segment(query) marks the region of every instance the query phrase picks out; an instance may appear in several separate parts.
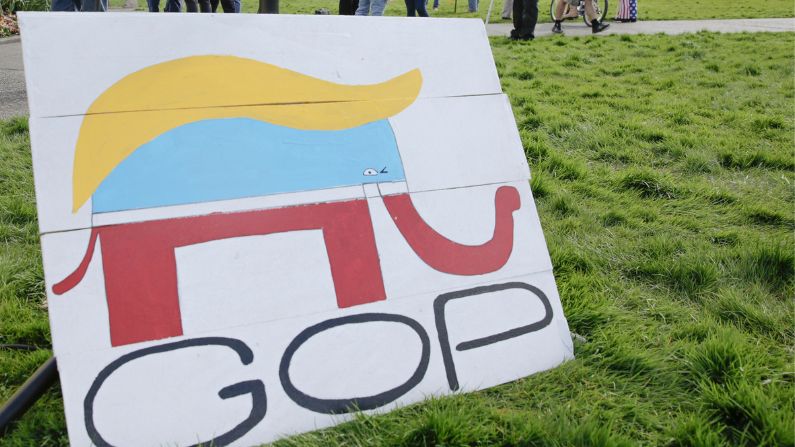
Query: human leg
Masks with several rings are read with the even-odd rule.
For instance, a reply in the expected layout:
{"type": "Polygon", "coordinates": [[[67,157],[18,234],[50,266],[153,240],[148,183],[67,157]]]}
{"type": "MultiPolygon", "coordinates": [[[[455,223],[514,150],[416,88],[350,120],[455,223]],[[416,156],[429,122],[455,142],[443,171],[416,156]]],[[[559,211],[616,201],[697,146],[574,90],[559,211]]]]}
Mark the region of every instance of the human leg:
{"type": "Polygon", "coordinates": [[[51,6],[51,11],[79,11],[81,6],[79,2],[75,2],[74,0],[53,0],[51,6]]]}
{"type": "Polygon", "coordinates": [[[107,11],[107,0],[83,0],[79,2],[81,6],[80,5],[80,10],[86,12],[103,12],[107,11]]]}
{"type": "Polygon", "coordinates": [[[429,15],[426,8],[425,0],[415,0],[415,8],[419,17],[429,17],[429,15]]]}
{"type": "Polygon", "coordinates": [[[181,5],[180,0],[166,0],[166,4],[163,11],[166,12],[180,12],[181,10],[181,5]]]}
{"type": "Polygon", "coordinates": [[[593,2],[588,0],[589,1],[585,1],[585,13],[587,17],[591,20],[592,28],[592,33],[597,33],[602,31],[609,27],[609,24],[606,24],[600,21],[595,11],[593,6],[593,2]]]}
{"type": "Polygon", "coordinates": [[[524,16],[523,21],[524,26],[523,33],[523,37],[532,39],[534,36],[534,30],[536,26],[538,18],[538,0],[527,0],[524,2],[523,9],[524,16]]]}
{"type": "Polygon", "coordinates": [[[407,17],[413,17],[416,15],[415,12],[415,0],[405,0],[406,9],[407,13],[406,12],[407,17]]]}
{"type": "Polygon", "coordinates": [[[614,20],[623,22],[629,20],[629,4],[628,0],[619,0],[616,13],[614,20]]]}
{"type": "Polygon", "coordinates": [[[221,0],[221,5],[224,13],[233,13],[235,12],[235,8],[234,1],[232,0],[221,0]]]}
{"type": "Polygon", "coordinates": [[[512,15],[513,4],[513,0],[505,0],[503,5],[502,14],[502,18],[506,20],[510,19],[512,15]]]}
{"type": "Polygon", "coordinates": [[[478,0],[469,0],[468,2],[469,12],[477,12],[478,10],[478,0]]]}
{"type": "Polygon", "coordinates": [[[577,19],[579,16],[578,8],[577,7],[567,3],[565,7],[565,10],[562,19],[577,19]]]}
{"type": "Polygon", "coordinates": [[[564,14],[567,4],[568,3],[564,0],[559,0],[557,4],[556,5],[555,13],[555,17],[558,21],[564,18],[564,14]]]}
{"type": "Polygon", "coordinates": [[[511,38],[515,39],[518,38],[519,32],[523,26],[523,18],[522,16],[523,2],[527,0],[513,0],[513,20],[514,28],[511,32],[511,38]]]}
{"type": "Polygon", "coordinates": [[[585,13],[587,17],[589,20],[598,19],[595,10],[593,6],[593,2],[587,0],[584,2],[585,6],[585,13]]]}
{"type": "Polygon", "coordinates": [[[530,40],[534,38],[534,31],[538,17],[538,0],[514,0],[513,11],[515,28],[511,34],[512,39],[526,40],[530,40]]]}
{"type": "Polygon", "coordinates": [[[556,6],[554,16],[555,18],[552,30],[553,33],[562,33],[562,22],[565,18],[564,14],[567,4],[565,0],[559,0],[556,6]]]}
{"type": "Polygon", "coordinates": [[[370,13],[371,16],[383,16],[384,11],[386,7],[387,0],[371,0],[370,13]]]}
{"type": "Polygon", "coordinates": [[[355,12],[355,15],[360,16],[365,16],[369,15],[370,11],[370,1],[372,0],[360,0],[357,8],[355,12]]]}
{"type": "Polygon", "coordinates": [[[198,4],[197,0],[185,0],[186,10],[189,13],[194,13],[198,12],[198,4]]]}
{"type": "Polygon", "coordinates": [[[339,15],[355,15],[356,11],[358,7],[358,2],[355,0],[339,0],[339,15]]]}

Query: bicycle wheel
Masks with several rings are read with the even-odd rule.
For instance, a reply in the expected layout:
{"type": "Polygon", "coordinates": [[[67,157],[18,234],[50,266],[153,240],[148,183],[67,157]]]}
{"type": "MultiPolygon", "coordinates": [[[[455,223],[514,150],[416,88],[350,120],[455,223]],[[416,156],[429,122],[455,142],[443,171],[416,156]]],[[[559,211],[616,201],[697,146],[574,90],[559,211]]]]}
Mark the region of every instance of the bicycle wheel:
{"type": "MultiPolygon", "coordinates": [[[[597,19],[600,23],[607,16],[608,6],[608,0],[584,0],[587,1],[591,1],[594,7],[594,11],[596,12],[597,19]]],[[[585,24],[590,27],[591,25],[591,21],[586,12],[583,17],[585,24]]]]}
{"type": "MultiPolygon", "coordinates": [[[[573,19],[577,17],[576,12],[576,8],[567,5],[563,7],[563,20],[573,19]]],[[[551,0],[550,7],[550,17],[553,22],[557,20],[556,13],[557,8],[559,3],[566,3],[566,0],[551,0]]]]}

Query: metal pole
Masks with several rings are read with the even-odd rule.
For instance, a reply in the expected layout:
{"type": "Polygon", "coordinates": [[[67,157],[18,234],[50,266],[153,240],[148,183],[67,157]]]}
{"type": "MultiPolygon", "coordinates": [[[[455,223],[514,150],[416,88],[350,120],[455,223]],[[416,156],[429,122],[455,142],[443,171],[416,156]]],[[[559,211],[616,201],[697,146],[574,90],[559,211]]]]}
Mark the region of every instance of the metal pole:
{"type": "Polygon", "coordinates": [[[259,0],[259,6],[258,13],[263,14],[279,14],[279,0],[259,0]]]}
{"type": "Polygon", "coordinates": [[[55,357],[51,357],[35,371],[17,391],[0,409],[0,435],[4,434],[8,426],[25,413],[57,379],[57,366],[55,357]]]}
{"type": "Polygon", "coordinates": [[[490,3],[487,13],[487,18],[486,16],[485,24],[488,25],[489,23],[490,17],[492,10],[494,2],[494,0],[491,0],[490,3]]]}

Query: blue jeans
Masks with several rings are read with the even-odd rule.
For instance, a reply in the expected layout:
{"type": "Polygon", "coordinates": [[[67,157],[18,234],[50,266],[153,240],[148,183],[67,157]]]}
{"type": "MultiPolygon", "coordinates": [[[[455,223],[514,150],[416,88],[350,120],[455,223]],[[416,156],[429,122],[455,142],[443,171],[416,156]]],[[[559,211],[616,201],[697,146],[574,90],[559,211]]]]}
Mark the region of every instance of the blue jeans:
{"type": "Polygon", "coordinates": [[[355,15],[360,16],[365,16],[369,15],[374,16],[382,16],[384,10],[386,6],[387,0],[360,0],[359,5],[356,11],[355,15]]]}
{"type": "Polygon", "coordinates": [[[478,0],[469,0],[468,2],[469,12],[477,12],[478,10],[478,0]]]}
{"type": "MultiPolygon", "coordinates": [[[[181,12],[181,4],[180,0],[166,0],[166,4],[163,12],[181,12]]],[[[150,12],[159,12],[160,0],[147,0],[148,7],[150,12]]]]}
{"type": "Polygon", "coordinates": [[[62,0],[52,0],[51,11],[107,11],[108,7],[107,0],[62,0]]]}

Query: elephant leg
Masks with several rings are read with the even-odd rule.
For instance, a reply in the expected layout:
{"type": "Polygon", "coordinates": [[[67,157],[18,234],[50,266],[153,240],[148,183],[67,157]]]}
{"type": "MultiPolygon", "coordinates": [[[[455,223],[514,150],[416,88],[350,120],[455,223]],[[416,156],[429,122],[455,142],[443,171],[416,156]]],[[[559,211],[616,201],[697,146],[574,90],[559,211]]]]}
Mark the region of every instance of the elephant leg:
{"type": "Polygon", "coordinates": [[[177,283],[175,248],[169,234],[159,231],[156,225],[132,225],[108,226],[102,229],[102,250],[106,297],[108,304],[111,344],[116,346],[183,335],[177,283]]]}

